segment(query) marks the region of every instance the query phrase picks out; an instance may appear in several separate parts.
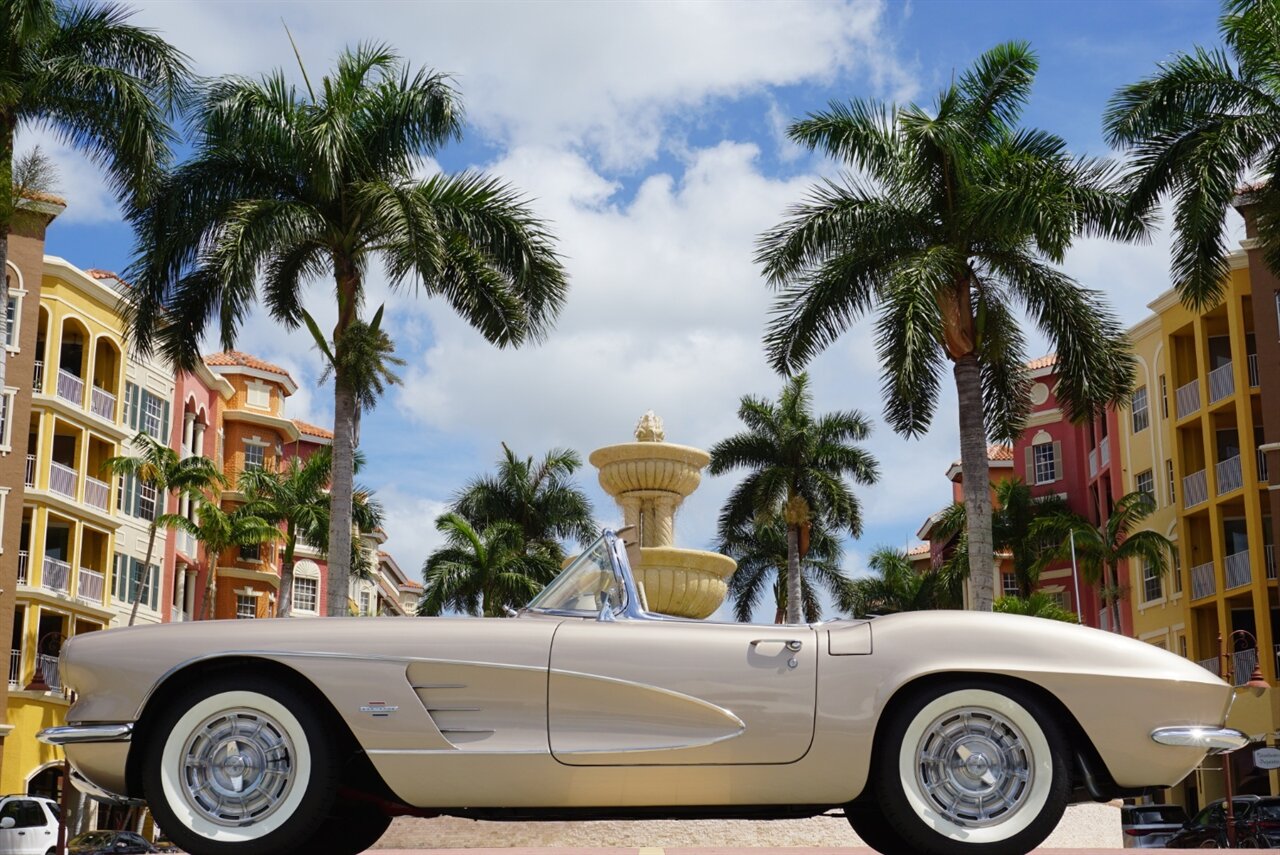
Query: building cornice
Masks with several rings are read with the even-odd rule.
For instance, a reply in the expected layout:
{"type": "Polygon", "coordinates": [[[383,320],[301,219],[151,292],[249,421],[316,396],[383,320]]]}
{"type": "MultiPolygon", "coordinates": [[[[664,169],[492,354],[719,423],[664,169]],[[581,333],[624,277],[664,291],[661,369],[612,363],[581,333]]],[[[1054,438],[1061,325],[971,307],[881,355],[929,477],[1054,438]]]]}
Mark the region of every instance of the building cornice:
{"type": "Polygon", "coordinates": [[[98,280],[65,259],[57,256],[44,255],[44,272],[60,276],[87,293],[91,297],[113,312],[119,314],[122,297],[118,292],[106,285],[104,280],[98,280]]]}
{"type": "Polygon", "coordinates": [[[267,585],[274,590],[279,590],[280,578],[274,572],[253,570],[235,567],[218,566],[216,572],[218,577],[237,579],[262,583],[267,585]]]}
{"type": "Polygon", "coordinates": [[[197,362],[191,373],[207,387],[217,392],[223,400],[229,400],[235,393],[234,386],[223,377],[214,373],[202,360],[197,362]]]}
{"type": "Polygon", "coordinates": [[[288,376],[247,366],[237,365],[214,365],[210,366],[206,364],[207,369],[218,375],[229,374],[242,375],[264,380],[278,385],[284,389],[287,395],[291,395],[297,391],[297,387],[293,380],[288,376]]]}
{"type": "Polygon", "coordinates": [[[224,422],[239,422],[248,423],[270,428],[284,434],[287,441],[296,441],[300,439],[300,433],[296,425],[289,419],[265,413],[261,413],[242,409],[228,409],[223,412],[222,417],[224,422]]]}

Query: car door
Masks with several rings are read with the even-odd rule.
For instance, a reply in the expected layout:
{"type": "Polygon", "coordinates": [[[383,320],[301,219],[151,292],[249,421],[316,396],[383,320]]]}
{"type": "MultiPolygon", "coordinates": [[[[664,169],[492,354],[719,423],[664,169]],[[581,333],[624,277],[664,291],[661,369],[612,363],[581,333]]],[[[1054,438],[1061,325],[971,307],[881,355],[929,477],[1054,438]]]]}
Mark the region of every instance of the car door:
{"type": "Polygon", "coordinates": [[[56,823],[51,825],[41,805],[33,799],[11,798],[0,807],[0,823],[6,818],[13,819],[14,825],[10,828],[0,828],[0,854],[5,855],[43,855],[50,848],[56,845],[56,838],[51,829],[56,828],[56,823]]]}
{"type": "Polygon", "coordinates": [[[804,757],[812,741],[815,717],[817,652],[816,633],[807,626],[788,627],[649,620],[600,621],[587,619],[562,621],[552,639],[548,699],[548,726],[551,751],[558,761],[571,765],[783,764],[804,757]]]}

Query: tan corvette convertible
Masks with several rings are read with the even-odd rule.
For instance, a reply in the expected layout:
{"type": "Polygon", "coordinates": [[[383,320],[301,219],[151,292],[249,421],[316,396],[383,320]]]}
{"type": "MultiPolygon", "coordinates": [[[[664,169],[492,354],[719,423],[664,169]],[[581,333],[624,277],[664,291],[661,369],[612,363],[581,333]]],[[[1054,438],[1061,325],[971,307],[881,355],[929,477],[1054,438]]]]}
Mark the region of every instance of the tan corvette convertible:
{"type": "Polygon", "coordinates": [[[356,854],[380,836],[394,814],[452,815],[494,820],[720,817],[793,818],[841,810],[870,846],[892,853],[1026,853],[1044,839],[1072,800],[1103,799],[1180,781],[1210,752],[1238,748],[1245,737],[1223,726],[1232,690],[1202,668],[1165,651],[1108,633],[1031,618],[959,612],[930,612],[803,626],[761,626],[680,620],[648,613],[619,538],[608,532],[513,619],[309,620],[195,623],[102,632],[73,639],[62,654],[62,680],[79,695],[64,727],[45,730],[41,739],[64,747],[79,786],[98,795],[144,798],[167,835],[194,855],[356,854]]]}

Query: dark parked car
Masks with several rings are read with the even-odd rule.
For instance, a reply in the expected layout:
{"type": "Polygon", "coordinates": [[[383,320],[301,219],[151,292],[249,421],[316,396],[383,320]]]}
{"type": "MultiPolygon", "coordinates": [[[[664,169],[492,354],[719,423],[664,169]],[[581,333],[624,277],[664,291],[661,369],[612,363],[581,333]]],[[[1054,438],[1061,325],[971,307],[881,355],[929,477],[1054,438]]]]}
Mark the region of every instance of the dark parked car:
{"type": "Polygon", "coordinates": [[[160,851],[149,842],[135,833],[124,831],[94,831],[79,835],[69,841],[68,848],[69,855],[143,855],[160,851]]]}
{"type": "MultiPolygon", "coordinates": [[[[1236,828],[1236,848],[1280,848],[1280,797],[1236,796],[1233,800],[1236,828]]],[[[1168,848],[1227,848],[1228,843],[1225,801],[1220,800],[1204,808],[1164,845],[1168,848]]]]}
{"type": "Polygon", "coordinates": [[[1128,806],[1122,808],[1122,825],[1124,848],[1161,848],[1187,823],[1188,817],[1184,807],[1177,805],[1157,804],[1128,806]]]}

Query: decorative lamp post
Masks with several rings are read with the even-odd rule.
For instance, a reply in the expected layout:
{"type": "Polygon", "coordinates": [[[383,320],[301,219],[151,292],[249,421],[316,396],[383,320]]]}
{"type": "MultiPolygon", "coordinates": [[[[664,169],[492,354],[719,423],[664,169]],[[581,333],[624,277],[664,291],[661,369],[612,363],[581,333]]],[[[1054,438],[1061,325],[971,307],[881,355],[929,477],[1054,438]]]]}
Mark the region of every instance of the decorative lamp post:
{"type": "MultiPolygon", "coordinates": [[[[1234,787],[1231,751],[1222,754],[1223,762],[1225,801],[1227,824],[1226,829],[1229,848],[1235,848],[1237,840],[1234,807],[1234,787]]],[[[1256,637],[1246,630],[1235,630],[1225,638],[1219,633],[1219,649],[1220,676],[1234,687],[1235,667],[1234,657],[1227,649],[1227,642],[1232,641],[1238,636],[1253,644],[1251,649],[1258,650],[1256,637]]],[[[1255,655],[1255,664],[1249,680],[1243,686],[1259,694],[1270,687],[1260,669],[1260,659],[1255,655]]]]}

